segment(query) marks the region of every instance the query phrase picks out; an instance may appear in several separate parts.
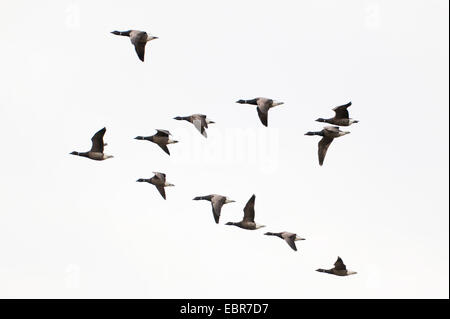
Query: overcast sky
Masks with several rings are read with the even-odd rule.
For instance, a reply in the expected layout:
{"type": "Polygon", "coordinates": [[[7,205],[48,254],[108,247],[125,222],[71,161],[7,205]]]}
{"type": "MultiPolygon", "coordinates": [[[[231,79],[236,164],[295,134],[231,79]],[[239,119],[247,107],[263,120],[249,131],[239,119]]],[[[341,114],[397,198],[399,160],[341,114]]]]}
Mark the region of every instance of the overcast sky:
{"type": "Polygon", "coordinates": [[[292,1],[53,1],[6,1],[0,3],[0,130],[2,150],[0,173],[0,297],[7,298],[359,298],[449,298],[449,147],[448,1],[314,0],[292,1]],[[318,137],[303,136],[305,132],[322,128],[316,117],[333,117],[332,107],[352,101],[350,116],[361,121],[347,128],[352,133],[334,141],[321,168],[317,158],[318,137]],[[111,35],[111,30],[142,29],[160,38],[147,44],[145,63],[140,62],[128,38],[111,35]],[[116,157],[100,162],[70,155],[70,151],[89,151],[93,134],[106,125],[105,152],[116,157]],[[260,95],[286,102],[269,112],[269,128],[262,127],[254,107],[234,103],[260,95]],[[223,224],[242,219],[242,209],[252,194],[256,194],[256,221],[267,227],[251,232],[223,224]],[[219,226],[214,223],[209,202],[192,201],[193,197],[215,193],[226,195],[238,202],[224,206],[219,226]],[[170,146],[170,157],[152,143],[132,139],[138,135],[153,135],[156,128],[168,129],[179,143],[170,146]],[[216,122],[209,129],[207,140],[190,124],[172,118],[202,112],[216,122]],[[167,180],[177,186],[166,189],[168,199],[164,201],[153,185],[136,183],[137,178],[151,178],[153,170],[167,173],[167,180]],[[316,268],[331,268],[338,255],[357,276],[341,277],[315,272],[316,268]],[[308,239],[297,243],[297,253],[280,239],[262,235],[266,231],[290,231],[308,239]]]}

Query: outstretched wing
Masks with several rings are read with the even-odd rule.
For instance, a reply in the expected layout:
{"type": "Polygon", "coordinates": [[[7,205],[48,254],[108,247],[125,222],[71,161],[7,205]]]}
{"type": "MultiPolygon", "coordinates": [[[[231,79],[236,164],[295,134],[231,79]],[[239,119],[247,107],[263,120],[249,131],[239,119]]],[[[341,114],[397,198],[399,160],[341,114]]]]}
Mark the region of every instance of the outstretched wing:
{"type": "Polygon", "coordinates": [[[334,138],[324,137],[319,141],[318,146],[318,150],[319,164],[322,166],[328,149],[330,145],[334,138]]]}
{"type": "Polygon", "coordinates": [[[287,236],[283,236],[285,241],[286,241],[291,248],[295,251],[297,251],[296,244],[295,246],[295,241],[296,235],[294,234],[290,234],[287,236]]]}
{"type": "Polygon", "coordinates": [[[340,119],[348,119],[349,117],[349,113],[347,109],[348,107],[352,105],[352,104],[350,101],[348,104],[342,105],[334,108],[333,111],[336,113],[335,118],[340,119]]]}
{"type": "Polygon", "coordinates": [[[144,61],[145,53],[145,49],[146,43],[138,43],[133,46],[135,46],[135,50],[139,58],[143,63],[144,61]]]}
{"type": "Polygon", "coordinates": [[[268,125],[268,110],[261,110],[258,106],[257,109],[258,115],[263,125],[267,127],[268,125]]]}
{"type": "Polygon", "coordinates": [[[161,149],[169,155],[170,155],[170,152],[166,144],[157,144],[161,149]]]}
{"type": "Polygon", "coordinates": [[[154,135],[158,136],[169,137],[170,134],[171,136],[171,134],[168,130],[156,129],[157,133],[154,135]]]}
{"type": "Polygon", "coordinates": [[[254,209],[255,199],[255,195],[253,195],[249,200],[244,208],[244,216],[243,221],[255,222],[254,221],[255,213],[254,209]]]}
{"type": "Polygon", "coordinates": [[[164,183],[166,180],[166,174],[158,172],[153,172],[157,178],[163,181],[164,183]]]}
{"type": "Polygon", "coordinates": [[[345,265],[340,257],[339,256],[337,260],[334,264],[336,270],[346,270],[346,265],[345,265]]]}
{"type": "Polygon", "coordinates": [[[156,186],[155,184],[155,186],[163,198],[166,199],[165,189],[164,186],[160,185],[156,186]]]}
{"type": "Polygon", "coordinates": [[[206,119],[203,117],[196,117],[195,119],[194,117],[193,123],[197,130],[205,137],[207,137],[206,129],[204,129],[208,127],[207,126],[206,119]]]}
{"type": "Polygon", "coordinates": [[[136,52],[138,56],[141,61],[144,61],[145,52],[145,48],[147,41],[147,33],[145,32],[136,32],[136,31],[131,33],[130,38],[132,43],[135,47],[136,52]]]}
{"type": "Polygon", "coordinates": [[[95,133],[94,135],[91,139],[92,143],[91,152],[96,152],[103,153],[104,147],[104,143],[103,138],[106,131],[106,128],[104,128],[95,133]]]}
{"type": "Polygon", "coordinates": [[[212,199],[212,209],[215,221],[218,225],[221,212],[221,209],[225,202],[226,198],[225,197],[221,197],[217,198],[217,197],[212,199]]]}

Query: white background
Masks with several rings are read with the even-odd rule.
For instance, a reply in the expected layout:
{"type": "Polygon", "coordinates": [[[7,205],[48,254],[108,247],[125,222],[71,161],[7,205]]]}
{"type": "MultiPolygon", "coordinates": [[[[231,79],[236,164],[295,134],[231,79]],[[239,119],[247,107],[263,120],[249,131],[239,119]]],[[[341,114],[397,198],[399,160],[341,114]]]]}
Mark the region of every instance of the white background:
{"type": "Polygon", "coordinates": [[[3,1],[0,5],[0,134],[1,138],[0,195],[0,297],[200,298],[449,298],[448,66],[448,1],[378,1],[374,0],[332,1],[3,1]],[[322,129],[316,118],[333,116],[331,108],[352,101],[350,115],[361,122],[348,128],[352,134],[333,141],[322,168],[317,163],[317,137],[304,136],[305,131],[322,129]],[[89,151],[91,135],[106,125],[106,153],[116,156],[102,163],[69,155],[70,151],[89,151]],[[128,38],[111,35],[112,30],[143,29],[161,38],[147,44],[146,62],[139,61],[128,38]],[[253,106],[235,104],[239,98],[250,99],[261,95],[286,102],[269,112],[269,129],[262,126],[253,106]],[[223,224],[242,219],[242,209],[252,194],[256,194],[256,221],[268,227],[251,232],[223,224]],[[138,135],[152,135],[155,128],[169,129],[180,143],[170,146],[170,157],[152,143],[132,139],[138,135]],[[192,201],[193,197],[213,193],[225,194],[238,202],[223,207],[220,226],[214,223],[209,202],[192,201]],[[209,128],[206,140],[189,124],[171,118],[200,112],[218,123],[209,128]],[[152,171],[162,171],[176,187],[168,188],[165,202],[152,185],[136,183],[136,179],[152,177],[152,171]],[[280,239],[262,235],[266,231],[293,231],[308,240],[297,243],[299,250],[294,252],[280,239]],[[330,268],[340,255],[349,268],[359,274],[343,278],[315,272],[316,268],[330,268]]]}

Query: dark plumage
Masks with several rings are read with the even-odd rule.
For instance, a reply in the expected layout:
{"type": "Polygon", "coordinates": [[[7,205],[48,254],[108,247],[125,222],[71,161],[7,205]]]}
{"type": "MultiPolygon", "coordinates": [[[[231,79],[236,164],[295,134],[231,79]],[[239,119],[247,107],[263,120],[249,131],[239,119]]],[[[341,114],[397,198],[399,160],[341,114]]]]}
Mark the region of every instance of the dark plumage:
{"type": "Polygon", "coordinates": [[[151,184],[155,186],[163,198],[166,199],[165,187],[174,186],[174,185],[167,182],[166,181],[166,174],[158,172],[152,172],[155,174],[152,178],[148,179],[143,179],[141,178],[136,181],[139,182],[146,182],[151,184]]]}
{"type": "Polygon", "coordinates": [[[103,153],[104,151],[104,146],[107,145],[103,140],[104,135],[106,131],[106,128],[103,128],[96,133],[95,133],[93,137],[91,138],[92,144],[91,150],[87,152],[80,152],[74,151],[69,154],[74,155],[85,157],[94,160],[100,161],[114,157],[111,155],[107,155],[103,153]]]}
{"type": "Polygon", "coordinates": [[[335,116],[332,118],[327,119],[321,118],[320,118],[315,121],[321,122],[325,122],[333,125],[344,126],[349,126],[354,123],[358,123],[359,121],[349,118],[349,113],[347,109],[347,108],[351,106],[352,104],[350,101],[348,104],[342,105],[334,108],[333,111],[335,112],[335,116]]]}
{"type": "Polygon", "coordinates": [[[169,144],[179,143],[177,141],[170,139],[171,134],[168,130],[156,129],[157,133],[156,134],[152,136],[148,136],[144,137],[145,136],[139,136],[135,137],[135,139],[140,140],[145,140],[150,141],[156,144],[162,149],[170,156],[170,152],[167,146],[169,144]]]}
{"type": "Polygon", "coordinates": [[[318,147],[318,151],[319,163],[322,167],[328,148],[334,139],[335,138],[345,135],[350,133],[351,132],[342,131],[338,128],[340,127],[326,126],[328,127],[324,127],[322,131],[314,132],[308,132],[304,135],[314,136],[315,135],[322,136],[322,138],[319,142],[318,147]]]}
{"type": "Polygon", "coordinates": [[[297,248],[295,244],[295,241],[304,240],[306,240],[305,239],[298,236],[294,233],[286,232],[272,233],[274,232],[268,232],[264,234],[270,236],[275,236],[280,238],[286,241],[289,246],[295,251],[297,251],[297,248]]]}
{"type": "Polygon", "coordinates": [[[115,35],[126,36],[130,38],[132,44],[134,45],[136,53],[141,61],[144,62],[145,50],[145,49],[147,42],[152,41],[150,40],[158,39],[158,37],[152,36],[143,31],[135,30],[131,30],[127,31],[116,31],[110,32],[115,35]]]}
{"type": "Polygon", "coordinates": [[[238,222],[229,222],[225,224],[227,225],[231,225],[239,227],[245,229],[249,230],[253,230],[261,228],[266,226],[262,225],[256,224],[254,220],[255,216],[255,212],[254,208],[255,202],[255,195],[253,195],[249,200],[244,208],[244,216],[242,221],[238,222]]]}
{"type": "Polygon", "coordinates": [[[345,265],[340,257],[338,257],[337,260],[334,265],[336,267],[329,269],[322,269],[320,268],[315,271],[336,275],[339,276],[346,276],[358,273],[356,272],[347,270],[346,265],[345,265]]]}
{"type": "Polygon", "coordinates": [[[259,117],[263,125],[267,127],[268,125],[268,113],[269,109],[275,106],[281,105],[285,103],[266,98],[260,97],[257,98],[249,100],[239,100],[235,103],[244,104],[256,105],[257,107],[256,109],[259,117]]]}
{"type": "Polygon", "coordinates": [[[192,200],[206,200],[211,202],[212,210],[214,219],[217,225],[219,222],[221,211],[223,205],[228,203],[235,202],[235,201],[230,199],[225,196],[215,194],[211,194],[213,195],[201,196],[196,197],[192,200]]]}

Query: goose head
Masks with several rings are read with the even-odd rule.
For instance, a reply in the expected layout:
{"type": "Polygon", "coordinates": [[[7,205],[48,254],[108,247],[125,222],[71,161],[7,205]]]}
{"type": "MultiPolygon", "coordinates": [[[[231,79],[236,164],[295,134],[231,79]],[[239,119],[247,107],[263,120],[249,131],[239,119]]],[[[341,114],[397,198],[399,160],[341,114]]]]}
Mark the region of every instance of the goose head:
{"type": "Polygon", "coordinates": [[[246,102],[245,100],[239,99],[241,100],[236,101],[236,103],[243,104],[247,103],[246,102]]]}
{"type": "Polygon", "coordinates": [[[327,121],[323,118],[319,118],[314,121],[321,122],[325,122],[327,121]]]}
{"type": "Polygon", "coordinates": [[[79,152],[75,151],[74,151],[69,154],[71,155],[79,155],[79,152]]]}

